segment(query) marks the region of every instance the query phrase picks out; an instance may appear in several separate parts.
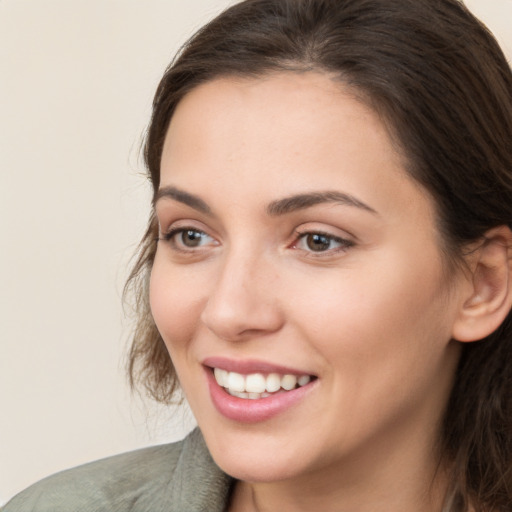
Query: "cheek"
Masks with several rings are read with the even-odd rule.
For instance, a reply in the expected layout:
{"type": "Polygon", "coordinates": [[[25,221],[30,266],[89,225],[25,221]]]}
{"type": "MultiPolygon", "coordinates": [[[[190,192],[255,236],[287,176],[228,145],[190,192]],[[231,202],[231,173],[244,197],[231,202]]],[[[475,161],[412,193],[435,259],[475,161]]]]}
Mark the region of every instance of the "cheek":
{"type": "Polygon", "coordinates": [[[313,292],[296,300],[296,325],[323,361],[325,388],[331,390],[330,402],[351,412],[346,421],[352,425],[352,431],[362,433],[366,428],[369,432],[378,424],[388,424],[398,417],[406,417],[419,407],[425,415],[434,415],[449,391],[457,357],[449,348],[451,315],[441,277],[436,268],[423,267],[422,271],[404,271],[405,265],[385,266],[383,260],[378,272],[368,268],[362,273],[343,272],[335,279],[318,282],[313,292]]]}
{"type": "Polygon", "coordinates": [[[396,253],[383,254],[372,260],[372,265],[362,265],[357,271],[349,268],[320,279],[304,294],[296,290],[294,302],[301,328],[306,335],[327,358],[351,373],[357,367],[357,375],[361,376],[371,371],[387,373],[391,370],[408,374],[419,369],[426,359],[440,357],[450,338],[452,315],[440,267],[435,260],[402,258],[396,253]]]}
{"type": "Polygon", "coordinates": [[[176,270],[157,255],[151,272],[149,296],[152,314],[156,325],[171,355],[185,345],[191,338],[198,323],[203,302],[205,287],[197,273],[193,274],[182,269],[176,270]]]}

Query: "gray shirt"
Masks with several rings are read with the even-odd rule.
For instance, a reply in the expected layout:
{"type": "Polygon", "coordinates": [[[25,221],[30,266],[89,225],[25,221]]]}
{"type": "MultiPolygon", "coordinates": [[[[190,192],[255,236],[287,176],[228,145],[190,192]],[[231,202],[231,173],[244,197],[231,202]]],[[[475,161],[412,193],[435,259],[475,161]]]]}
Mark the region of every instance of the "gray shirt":
{"type": "Polygon", "coordinates": [[[210,456],[199,429],[195,429],[181,442],[138,450],[94,462],[53,475],[35,484],[16,496],[3,508],[1,512],[224,512],[227,508],[230,490],[233,480],[219,469],[210,456]]]}

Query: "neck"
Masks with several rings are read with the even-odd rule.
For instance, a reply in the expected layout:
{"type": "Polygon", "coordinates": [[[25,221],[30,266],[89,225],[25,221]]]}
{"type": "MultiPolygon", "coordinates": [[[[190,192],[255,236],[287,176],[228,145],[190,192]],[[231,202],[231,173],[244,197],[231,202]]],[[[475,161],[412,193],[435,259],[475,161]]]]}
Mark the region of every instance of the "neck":
{"type": "Polygon", "coordinates": [[[319,472],[313,472],[278,482],[238,482],[233,493],[230,512],[298,512],[316,510],[327,512],[404,512],[441,512],[448,485],[447,470],[439,462],[439,457],[431,451],[434,444],[432,437],[423,432],[423,441],[419,445],[416,438],[408,447],[403,438],[395,432],[394,440],[388,439],[386,443],[379,443],[378,447],[369,443],[351,461],[349,456],[343,463],[324,468],[319,472]]]}

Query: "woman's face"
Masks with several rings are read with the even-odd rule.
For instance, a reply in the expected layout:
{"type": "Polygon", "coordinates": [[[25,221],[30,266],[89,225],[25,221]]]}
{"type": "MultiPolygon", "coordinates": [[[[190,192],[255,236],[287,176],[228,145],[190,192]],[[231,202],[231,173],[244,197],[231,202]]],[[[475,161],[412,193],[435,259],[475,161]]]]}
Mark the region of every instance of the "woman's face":
{"type": "Polygon", "coordinates": [[[196,88],[181,101],[172,119],[163,150],[160,192],[156,207],[161,232],[151,277],[150,301],[155,322],[167,346],[184,391],[215,461],[228,473],[243,480],[258,482],[337,474],[344,471],[368,473],[415,459],[417,464],[434,456],[432,449],[459,355],[457,344],[449,340],[460,303],[456,275],[446,279],[431,198],[408,176],[380,118],[327,76],[315,73],[280,73],[260,79],[219,79],[196,88]]]}

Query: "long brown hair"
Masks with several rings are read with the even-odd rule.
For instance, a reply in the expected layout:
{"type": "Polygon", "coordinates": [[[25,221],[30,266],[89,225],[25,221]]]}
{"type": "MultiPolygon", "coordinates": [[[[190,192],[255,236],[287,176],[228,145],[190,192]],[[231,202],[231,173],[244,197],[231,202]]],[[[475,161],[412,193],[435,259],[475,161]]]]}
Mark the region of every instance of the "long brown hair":
{"type": "MultiPolygon", "coordinates": [[[[437,207],[438,223],[448,264],[461,262],[465,245],[480,239],[488,229],[501,225],[512,226],[512,73],[503,53],[489,31],[458,0],[246,0],[228,9],[194,35],[166,71],[156,93],[144,151],[147,168],[154,191],[159,187],[162,146],[175,106],[194,87],[218,77],[229,75],[253,77],[284,70],[329,72],[382,115],[408,163],[406,171],[429,191],[437,207]]],[[[478,511],[509,510],[512,500],[512,322],[510,314],[502,326],[485,340],[464,344],[453,390],[445,416],[441,442],[444,456],[453,464],[451,511],[465,511],[470,501],[478,511]]],[[[130,353],[129,372],[132,384],[141,383],[153,398],[169,403],[177,386],[176,375],[166,349],[152,319],[148,303],[148,279],[156,249],[157,225],[152,211],[147,231],[141,241],[139,257],[128,282],[137,299],[138,321],[130,353]]]]}

